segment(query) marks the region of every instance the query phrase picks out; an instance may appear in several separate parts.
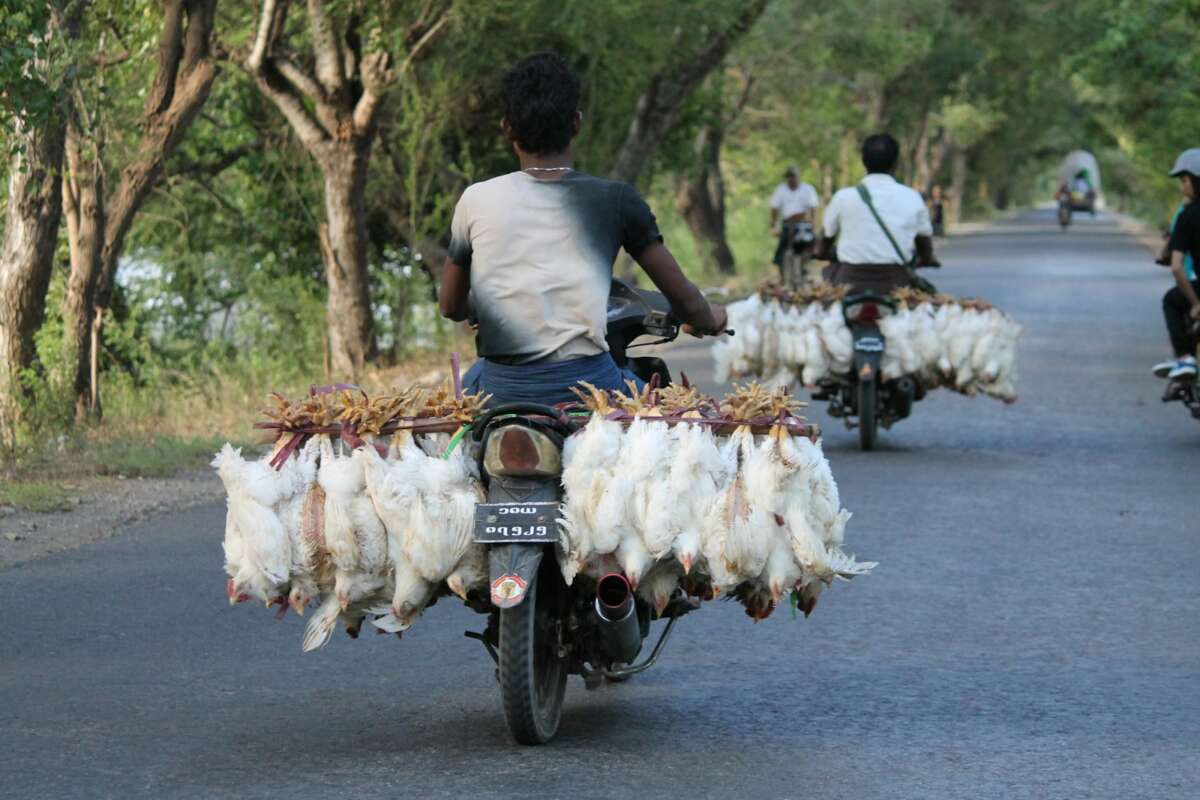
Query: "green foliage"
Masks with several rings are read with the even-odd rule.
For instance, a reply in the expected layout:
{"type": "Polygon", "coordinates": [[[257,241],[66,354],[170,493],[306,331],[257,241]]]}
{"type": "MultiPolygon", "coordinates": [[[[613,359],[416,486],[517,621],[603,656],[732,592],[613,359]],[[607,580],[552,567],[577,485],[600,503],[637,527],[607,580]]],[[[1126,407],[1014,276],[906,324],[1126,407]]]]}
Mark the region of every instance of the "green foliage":
{"type": "MultiPolygon", "coordinates": [[[[1194,43],[1200,9],[1196,0],[844,0],[835,4],[772,0],[759,23],[687,104],[653,163],[646,184],[667,239],[695,279],[711,284],[720,277],[696,271],[697,249],[674,207],[675,177],[695,169],[694,136],[702,124],[723,123],[728,237],[745,283],[770,272],[766,198],[790,162],[824,193],[859,178],[858,144],[867,133],[889,129],[903,144],[902,178],[949,185],[958,180],[968,213],[1048,197],[1055,166],[1070,149],[1089,148],[1100,158],[1108,191],[1137,211],[1164,219],[1176,203],[1176,188],[1163,173],[1189,139],[1199,92],[1200,49],[1194,43]]],[[[221,0],[216,32],[226,59],[205,107],[129,232],[115,300],[106,318],[101,387],[108,427],[135,432],[171,425],[182,407],[209,421],[214,406],[258,403],[263,385],[303,386],[324,372],[325,287],[317,229],[323,217],[321,175],[278,112],[237,65],[254,34],[259,3],[221,0]]],[[[425,348],[442,347],[453,331],[434,314],[430,276],[457,198],[468,183],[511,170],[516,164],[499,133],[499,81],[504,68],[534,50],[555,49],[577,70],[583,85],[584,127],[575,147],[580,168],[606,174],[627,134],[632,113],[651,76],[714,29],[731,24],[744,4],[738,0],[454,0],[338,1],[335,15],[364,18],[367,51],[385,47],[403,68],[387,95],[367,186],[371,288],[383,361],[399,363],[425,348]],[[451,8],[450,22],[409,64],[409,27],[425,7],[451,8]]],[[[140,142],[136,134],[152,73],[162,10],[148,0],[95,0],[87,7],[78,44],[54,32],[47,3],[0,0],[0,143],[11,145],[14,122],[45,124],[68,83],[90,111],[82,122],[96,144],[105,147],[109,184],[140,142]]],[[[34,442],[73,425],[69,392],[53,383],[63,333],[59,309],[66,275],[57,271],[37,341],[38,361],[22,378],[30,390],[23,442],[34,442]]],[[[295,54],[308,52],[304,4],[293,4],[288,36],[295,54]]]]}

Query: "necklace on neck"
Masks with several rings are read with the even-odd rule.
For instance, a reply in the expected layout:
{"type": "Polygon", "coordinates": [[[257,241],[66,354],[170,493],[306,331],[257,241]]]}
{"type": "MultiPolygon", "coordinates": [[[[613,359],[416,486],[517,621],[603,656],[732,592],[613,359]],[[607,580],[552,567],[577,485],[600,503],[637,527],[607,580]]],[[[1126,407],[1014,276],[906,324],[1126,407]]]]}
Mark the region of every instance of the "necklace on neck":
{"type": "Polygon", "coordinates": [[[527,167],[522,169],[523,172],[531,173],[534,172],[554,172],[573,171],[573,167],[567,166],[561,166],[557,167],[527,167]]]}

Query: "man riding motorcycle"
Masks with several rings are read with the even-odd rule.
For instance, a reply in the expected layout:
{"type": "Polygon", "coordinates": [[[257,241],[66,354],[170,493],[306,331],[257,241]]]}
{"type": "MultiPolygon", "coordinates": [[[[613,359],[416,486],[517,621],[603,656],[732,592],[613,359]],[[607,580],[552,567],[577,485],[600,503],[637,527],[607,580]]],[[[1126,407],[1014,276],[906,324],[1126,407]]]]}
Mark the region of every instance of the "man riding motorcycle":
{"type": "Polygon", "coordinates": [[[809,234],[815,221],[815,213],[820,201],[815,188],[810,184],[800,182],[800,168],[792,164],[785,172],[785,180],[776,187],[770,201],[770,221],[772,234],[779,239],[772,262],[781,270],[781,276],[786,284],[797,277],[786,274],[784,267],[787,248],[796,246],[796,238],[802,226],[807,225],[809,234]]]}
{"type": "Polygon", "coordinates": [[[575,171],[571,143],[581,127],[580,83],[557,55],[543,52],[523,59],[504,76],[502,132],[519,159],[520,170],[469,186],[455,208],[448,256],[443,265],[439,299],[441,313],[451,320],[477,319],[476,345],[480,360],[465,377],[468,388],[493,394],[493,405],[515,402],[558,403],[574,399],[568,388],[583,380],[603,389],[621,389],[629,375],[617,367],[606,342],[606,313],[614,261],[622,247],[637,261],[693,335],[717,334],[727,327],[724,307],[710,304],[684,274],[664,243],[652,211],[631,186],[575,171]]]}
{"type": "Polygon", "coordinates": [[[1194,271],[1189,275],[1188,260],[1190,256],[1193,265],[1200,262],[1200,207],[1197,203],[1197,191],[1200,187],[1200,148],[1192,148],[1181,153],[1169,174],[1178,178],[1186,204],[1175,219],[1167,249],[1169,254],[1167,264],[1171,268],[1176,284],[1163,297],[1162,306],[1167,329],[1175,357],[1154,366],[1153,370],[1156,375],[1173,380],[1192,380],[1197,376],[1196,353],[1197,342],[1192,331],[1193,324],[1200,319],[1200,282],[1195,279],[1194,271]]]}
{"type": "Polygon", "coordinates": [[[894,176],[899,159],[899,144],[890,134],[882,133],[867,137],[862,147],[862,162],[868,173],[858,186],[843,188],[836,193],[825,210],[823,239],[820,251],[833,262],[826,272],[826,279],[834,283],[848,284],[856,291],[866,290],[886,294],[901,286],[919,286],[920,280],[912,269],[914,265],[935,267],[940,265],[933,253],[933,230],[927,207],[919,193],[897,181],[894,176]]]}
{"type": "Polygon", "coordinates": [[[813,398],[830,400],[830,415],[843,417],[858,430],[862,449],[875,449],[878,426],[888,427],[911,414],[913,403],[925,396],[921,383],[909,374],[885,378],[882,365],[887,343],[877,323],[896,305],[887,295],[904,285],[933,292],[933,286],[916,276],[914,266],[940,266],[933,255],[932,238],[933,230],[926,205],[919,192],[896,181],[893,175],[900,155],[897,140],[885,133],[867,137],[862,148],[862,160],[868,174],[858,186],[843,188],[836,193],[825,210],[822,252],[833,262],[825,273],[829,282],[850,285],[851,293],[842,301],[842,313],[851,334],[853,353],[852,371],[823,382],[813,398]]]}

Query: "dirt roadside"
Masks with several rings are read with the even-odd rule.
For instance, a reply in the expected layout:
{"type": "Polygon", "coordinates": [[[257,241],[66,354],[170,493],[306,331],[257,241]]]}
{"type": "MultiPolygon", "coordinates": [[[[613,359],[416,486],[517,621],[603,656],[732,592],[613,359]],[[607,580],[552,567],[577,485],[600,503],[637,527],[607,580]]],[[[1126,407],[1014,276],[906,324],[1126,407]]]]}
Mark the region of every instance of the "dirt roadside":
{"type": "Polygon", "coordinates": [[[81,479],[71,482],[72,497],[70,510],[42,512],[23,511],[10,506],[0,506],[0,570],[15,565],[111,536],[125,526],[223,498],[223,489],[214,471],[210,469],[193,469],[165,478],[124,478],[120,476],[81,479]]]}

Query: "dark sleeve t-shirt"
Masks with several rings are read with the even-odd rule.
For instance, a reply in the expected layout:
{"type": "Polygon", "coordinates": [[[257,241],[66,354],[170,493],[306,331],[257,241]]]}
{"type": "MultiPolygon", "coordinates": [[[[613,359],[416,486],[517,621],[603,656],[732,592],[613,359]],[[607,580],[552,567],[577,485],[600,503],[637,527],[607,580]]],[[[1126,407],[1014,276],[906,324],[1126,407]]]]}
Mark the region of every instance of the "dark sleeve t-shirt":
{"type": "Polygon", "coordinates": [[[469,186],[454,209],[449,256],[457,264],[470,270],[471,303],[480,323],[476,346],[480,355],[527,361],[548,357],[563,358],[594,355],[608,350],[605,338],[607,301],[614,261],[622,248],[636,257],[651,243],[662,239],[652,211],[631,186],[572,171],[559,180],[541,180],[521,171],[469,186]]]}
{"type": "Polygon", "coordinates": [[[1191,202],[1184,208],[1175,221],[1169,242],[1169,250],[1191,255],[1193,264],[1200,264],[1200,219],[1200,206],[1195,202],[1191,202]]]}

